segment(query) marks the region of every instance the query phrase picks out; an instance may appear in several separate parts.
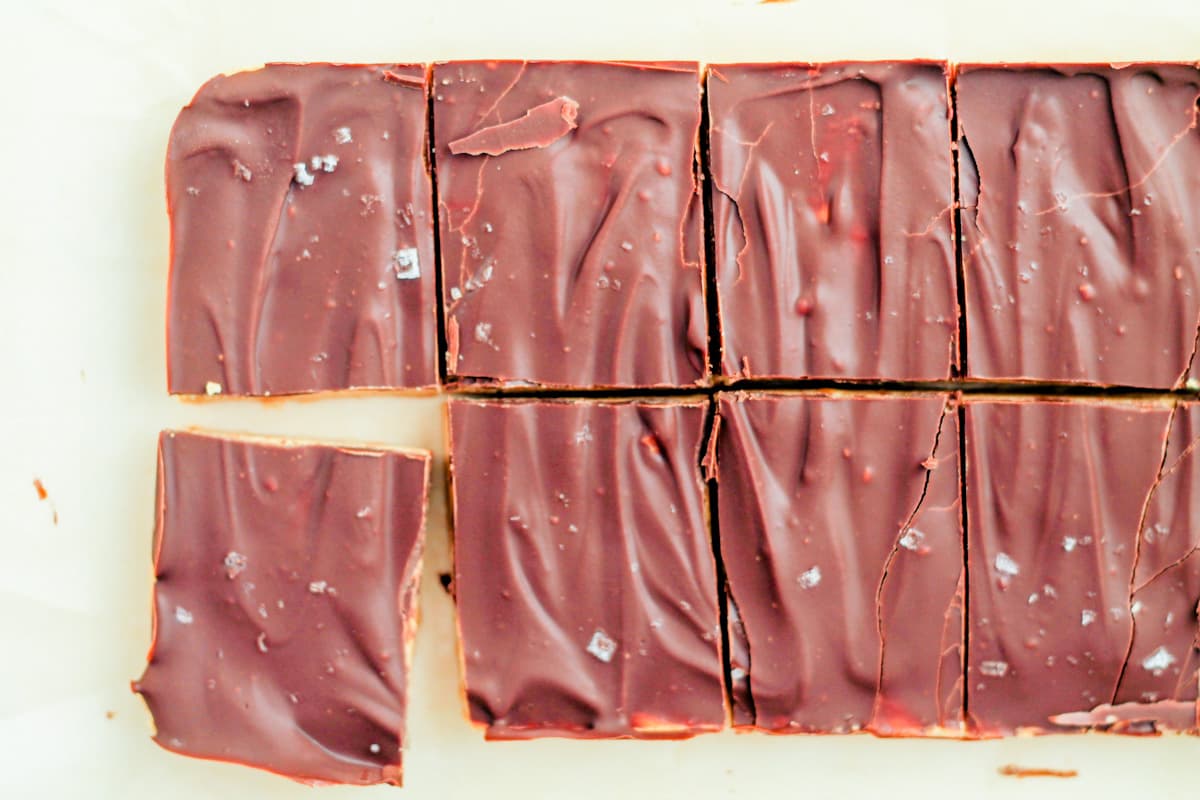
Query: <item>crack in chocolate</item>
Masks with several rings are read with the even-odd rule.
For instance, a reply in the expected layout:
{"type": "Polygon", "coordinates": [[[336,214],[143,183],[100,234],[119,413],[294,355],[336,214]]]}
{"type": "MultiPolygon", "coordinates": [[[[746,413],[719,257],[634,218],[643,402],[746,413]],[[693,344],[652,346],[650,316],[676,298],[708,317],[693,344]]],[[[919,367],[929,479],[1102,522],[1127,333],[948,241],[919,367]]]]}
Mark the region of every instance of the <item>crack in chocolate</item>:
{"type": "MultiPolygon", "coordinates": [[[[725,595],[728,612],[728,626],[732,627],[735,616],[739,625],[743,625],[742,631],[738,635],[738,643],[745,663],[745,667],[739,667],[744,674],[735,679],[733,675],[733,633],[727,633],[727,662],[730,670],[727,679],[728,692],[732,710],[736,718],[737,711],[736,700],[740,687],[743,691],[740,698],[747,716],[740,724],[756,726],[758,722],[753,686],[753,658],[749,638],[744,631],[744,624],[732,589],[726,584],[725,595]]],[[[735,717],[734,726],[738,727],[739,723],[735,717]]]]}
{"type": "Polygon", "coordinates": [[[1166,464],[1170,446],[1170,437],[1180,406],[1176,403],[1166,421],[1159,464],[1156,476],[1144,499],[1134,538],[1134,553],[1130,569],[1129,590],[1126,610],[1131,621],[1129,638],[1122,664],[1113,687],[1110,703],[1116,703],[1132,654],[1138,626],[1134,610],[1135,595],[1145,586],[1135,586],[1137,567],[1141,557],[1145,526],[1151,505],[1159,487],[1167,475],[1166,464]]]}
{"type": "Polygon", "coordinates": [[[1182,555],[1162,568],[1149,578],[1140,583],[1132,590],[1135,594],[1150,586],[1158,580],[1165,574],[1181,566],[1185,563],[1194,555],[1200,552],[1200,545],[1196,545],[1191,548],[1182,555]]]}
{"type": "Polygon", "coordinates": [[[1196,364],[1197,352],[1200,351],[1200,310],[1198,310],[1195,325],[1196,334],[1193,340],[1193,346],[1186,365],[1173,385],[1172,389],[1177,390],[1185,388],[1192,390],[1200,389],[1200,386],[1193,386],[1197,378],[1191,377],[1196,364]]]}
{"type": "Polygon", "coordinates": [[[948,215],[952,214],[957,207],[957,203],[952,203],[932,217],[924,230],[916,232],[906,230],[902,233],[909,238],[923,238],[932,234],[940,221],[948,215]]]}
{"type": "Polygon", "coordinates": [[[957,336],[950,342],[953,348],[950,354],[953,377],[961,377],[967,374],[967,336],[964,262],[962,248],[963,239],[961,181],[959,130],[956,91],[956,67],[951,66],[946,75],[948,104],[950,111],[948,130],[951,150],[952,182],[952,198],[954,209],[951,219],[951,234],[954,247],[955,305],[957,336]]]}
{"type": "MultiPolygon", "coordinates": [[[[886,648],[886,638],[884,627],[882,598],[886,581],[894,561],[900,550],[903,538],[908,535],[926,497],[931,480],[933,469],[927,467],[920,494],[910,513],[897,532],[891,550],[885,560],[875,593],[876,617],[876,627],[880,642],[880,652],[877,672],[876,695],[872,717],[878,717],[881,712],[883,679],[886,648]]],[[[948,398],[942,410],[928,459],[935,463],[944,423],[948,415],[954,410],[948,398]]],[[[940,669],[938,673],[940,680],[940,669]]]]}
{"type": "Polygon", "coordinates": [[[717,403],[710,400],[706,412],[704,431],[699,449],[701,456],[698,466],[705,483],[708,522],[711,538],[711,547],[715,571],[720,637],[724,700],[727,716],[735,706],[731,643],[729,606],[732,602],[723,556],[721,551],[717,481],[717,443],[720,431],[721,419],[717,403]]]}
{"type": "MultiPolygon", "coordinates": [[[[452,211],[443,203],[441,207],[445,210],[448,228],[451,232],[461,233],[464,229],[474,218],[480,206],[483,195],[484,172],[491,156],[484,154],[479,165],[476,186],[476,197],[473,205],[456,227],[451,221],[452,211]]],[[[466,250],[464,249],[461,255],[460,269],[465,263],[466,250]]]]}
{"type": "MultiPolygon", "coordinates": [[[[1114,197],[1129,193],[1147,182],[1162,166],[1170,155],[1173,149],[1193,131],[1200,127],[1200,94],[1193,100],[1192,119],[1185,128],[1173,136],[1163,151],[1141,178],[1133,182],[1128,182],[1122,188],[1107,192],[1090,192],[1080,193],[1066,197],[1055,205],[1035,212],[1035,216],[1042,216],[1056,211],[1065,212],[1072,202],[1082,199],[1102,199],[1114,197]]],[[[1123,164],[1124,160],[1123,152],[1118,148],[1123,164]]]]}
{"type": "Polygon", "coordinates": [[[965,605],[967,572],[964,565],[960,572],[954,595],[943,617],[943,629],[940,641],[944,644],[952,634],[951,625],[956,609],[960,618],[954,642],[943,647],[938,656],[939,664],[948,657],[957,653],[960,667],[953,688],[950,692],[943,694],[942,669],[938,670],[935,680],[935,698],[938,704],[939,725],[943,728],[953,727],[946,724],[946,720],[957,716],[955,727],[961,731],[965,718],[965,699],[967,695],[965,687],[967,660],[965,654],[966,640],[963,625],[967,617],[965,605]],[[958,708],[947,706],[957,691],[959,697],[958,708]],[[943,696],[947,705],[943,709],[943,696]]]}
{"type": "MultiPolygon", "coordinates": [[[[734,283],[739,283],[744,279],[743,258],[749,247],[749,238],[746,233],[746,225],[740,204],[726,189],[722,187],[719,180],[714,173],[712,177],[713,188],[731,204],[737,221],[742,241],[742,245],[735,256],[735,264],[737,268],[737,277],[734,283]]],[[[747,369],[747,378],[749,373],[747,369]]]]}
{"type": "MultiPolygon", "coordinates": [[[[477,124],[484,121],[492,112],[498,112],[498,108],[501,103],[516,87],[525,73],[528,63],[522,60],[515,75],[510,82],[497,96],[494,102],[487,108],[479,114],[476,123],[477,124]]],[[[501,119],[498,113],[497,114],[497,122],[501,119]]]]}
{"type": "MultiPolygon", "coordinates": [[[[713,193],[704,189],[704,182],[713,172],[711,165],[711,112],[709,100],[709,80],[715,71],[707,68],[700,77],[701,107],[701,123],[698,131],[693,182],[700,190],[703,243],[697,252],[703,259],[703,265],[707,344],[706,350],[707,372],[711,381],[723,372],[723,334],[720,322],[721,317],[719,293],[715,288],[718,284],[715,238],[715,219],[713,211],[713,193]]],[[[682,248],[684,236],[681,224],[680,237],[682,248]]]]}

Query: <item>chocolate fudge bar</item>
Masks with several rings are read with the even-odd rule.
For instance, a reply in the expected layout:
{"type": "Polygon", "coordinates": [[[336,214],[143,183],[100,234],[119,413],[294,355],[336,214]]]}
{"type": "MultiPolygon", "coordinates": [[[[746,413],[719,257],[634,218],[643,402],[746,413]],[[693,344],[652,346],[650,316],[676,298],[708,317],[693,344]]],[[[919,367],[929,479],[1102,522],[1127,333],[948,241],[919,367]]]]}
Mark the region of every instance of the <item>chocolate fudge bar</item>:
{"type": "Polygon", "coordinates": [[[721,374],[726,378],[788,378],[946,380],[957,361],[958,318],[954,235],[954,177],[946,64],[906,63],[723,65],[710,67],[708,81],[709,131],[716,284],[720,308],[721,374]]]}
{"type": "Polygon", "coordinates": [[[423,452],[365,450],[164,432],[159,441],[154,637],[145,674],[134,685],[153,713],[160,746],[186,755],[252,765],[308,783],[400,783],[406,706],[406,684],[415,629],[430,455],[423,452]]]}
{"type": "Polygon", "coordinates": [[[447,62],[433,66],[433,101],[443,294],[448,344],[447,369],[451,382],[569,388],[681,387],[708,383],[707,336],[700,195],[697,180],[697,142],[701,117],[699,76],[696,63],[491,62],[447,62]]]}
{"type": "Polygon", "coordinates": [[[427,161],[427,84],[424,66],[345,66],[275,65],[210,80],[180,114],[171,134],[167,160],[167,188],[171,225],[171,265],[167,319],[169,391],[182,394],[274,395],[357,388],[428,389],[437,384],[436,287],[431,183],[427,161]]]}
{"type": "Polygon", "coordinates": [[[719,534],[726,572],[734,715],[736,724],[782,733],[846,733],[865,729],[881,735],[952,735],[961,733],[963,721],[962,663],[964,586],[957,413],[948,395],[873,396],[722,393],[717,441],[719,534]]]}
{"type": "Polygon", "coordinates": [[[1162,401],[1125,403],[978,400],[966,406],[966,434],[969,584],[968,705],[972,730],[983,735],[1054,732],[1081,724],[1110,725],[1129,715],[1143,717],[1115,727],[1120,730],[1145,729],[1145,714],[1165,713],[1166,707],[1113,710],[1112,705],[1178,702],[1195,706],[1196,687],[1200,554],[1194,506],[1198,488],[1195,455],[1200,417],[1195,408],[1174,410],[1162,401]]]}
{"type": "Polygon", "coordinates": [[[1193,362],[1200,308],[1200,74],[1195,66],[1134,64],[1125,66],[962,67],[956,84],[969,377],[994,380],[1047,380],[1166,389],[1182,386],[1200,367],[1193,362]]]}
{"type": "Polygon", "coordinates": [[[681,737],[722,728],[726,719],[716,575],[700,463],[707,402],[489,401],[458,399],[449,404],[456,602],[469,715],[493,740],[553,736],[582,738],[681,737]]]}
{"type": "Polygon", "coordinates": [[[1113,703],[1091,711],[1067,713],[1054,720],[1060,724],[1096,726],[1123,732],[1173,731],[1200,732],[1200,704],[1197,699],[1200,662],[1200,521],[1195,502],[1200,495],[1200,464],[1195,453],[1200,444],[1200,404],[1182,405],[1173,413],[1165,457],[1142,514],[1130,595],[1133,633],[1113,703]]]}

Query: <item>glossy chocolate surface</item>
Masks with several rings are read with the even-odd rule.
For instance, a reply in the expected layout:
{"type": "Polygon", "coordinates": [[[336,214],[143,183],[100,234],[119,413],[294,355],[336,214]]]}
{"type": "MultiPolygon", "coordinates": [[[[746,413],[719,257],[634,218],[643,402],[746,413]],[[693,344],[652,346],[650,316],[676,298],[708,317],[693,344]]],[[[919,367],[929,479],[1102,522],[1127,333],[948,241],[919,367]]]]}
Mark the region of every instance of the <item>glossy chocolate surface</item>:
{"type": "Polygon", "coordinates": [[[711,188],[717,288],[721,312],[722,374],[727,377],[790,378],[946,379],[957,360],[957,312],[953,202],[954,188],[947,75],[943,64],[878,63],[813,65],[721,65],[710,68],[708,87],[711,188]]]}
{"type": "Polygon", "coordinates": [[[700,462],[707,403],[492,402],[460,399],[449,404],[455,566],[454,585],[470,717],[492,738],[567,737],[681,737],[722,728],[726,720],[716,576],[700,462]]]}
{"type": "Polygon", "coordinates": [[[153,714],[160,746],[187,755],[253,765],[308,783],[399,783],[411,642],[416,626],[416,594],[421,562],[429,463],[427,454],[247,442],[167,431],[160,438],[154,639],[145,673],[135,685],[153,714]]]}
{"type": "Polygon", "coordinates": [[[436,301],[431,180],[427,169],[427,106],[425,69],[420,66],[344,66],[280,64],[210,80],[180,114],[172,131],[167,160],[167,187],[172,243],[168,314],[168,382],[171,393],[268,395],[359,388],[424,388],[436,386],[436,301]]]}
{"type": "Polygon", "coordinates": [[[969,371],[973,378],[1070,381],[1164,389],[1179,386],[1187,379],[1196,342],[1200,297],[1200,70],[1188,65],[1133,65],[1120,68],[1092,67],[962,68],[956,84],[969,371]]]}
{"type": "Polygon", "coordinates": [[[844,733],[864,729],[885,735],[960,733],[962,725],[963,554],[959,491],[957,414],[946,395],[891,397],[742,394],[726,394],[720,400],[718,499],[721,549],[727,575],[736,722],[776,732],[844,733]]]}
{"type": "Polygon", "coordinates": [[[1196,608],[1200,593],[1194,560],[1169,569],[1195,542],[1193,456],[1178,462],[1195,422],[1190,413],[1172,422],[1172,409],[1161,405],[1035,402],[971,402],[966,409],[969,593],[968,704],[973,731],[986,735],[1062,730],[1050,718],[1123,701],[1196,700],[1196,608]],[[1167,466],[1180,462],[1159,480],[1166,447],[1167,466]]]}
{"type": "Polygon", "coordinates": [[[555,387],[640,387],[687,386],[707,383],[707,322],[704,287],[701,206],[696,177],[696,146],[701,116],[699,76],[696,63],[642,65],[565,62],[454,62],[434,65],[433,83],[441,258],[448,345],[447,366],[451,381],[555,387]]]}
{"type": "MultiPolygon", "coordinates": [[[[1114,699],[1114,703],[1151,705],[1174,701],[1193,706],[1192,723],[1183,730],[1200,730],[1196,722],[1200,667],[1200,466],[1200,404],[1182,405],[1173,412],[1165,461],[1145,507],[1132,582],[1133,637],[1126,660],[1127,664],[1114,699]]],[[[1160,725],[1178,730],[1185,711],[1177,715],[1166,715],[1160,725]]]]}

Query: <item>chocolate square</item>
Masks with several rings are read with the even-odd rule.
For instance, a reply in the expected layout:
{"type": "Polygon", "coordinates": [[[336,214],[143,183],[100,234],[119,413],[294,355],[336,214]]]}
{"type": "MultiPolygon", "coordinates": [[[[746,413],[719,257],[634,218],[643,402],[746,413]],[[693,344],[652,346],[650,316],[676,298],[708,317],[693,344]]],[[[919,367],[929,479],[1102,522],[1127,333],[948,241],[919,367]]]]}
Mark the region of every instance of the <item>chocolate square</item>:
{"type": "Polygon", "coordinates": [[[696,149],[701,115],[698,67],[693,63],[655,64],[491,61],[438,63],[433,70],[435,153],[439,199],[441,263],[448,345],[447,367],[451,382],[579,388],[606,387],[675,387],[707,384],[709,378],[701,216],[696,149]]]}
{"type": "Polygon", "coordinates": [[[886,63],[723,65],[710,67],[708,81],[709,137],[716,282],[720,308],[722,350],[721,371],[725,378],[789,378],[930,380],[947,379],[957,362],[958,319],[954,235],[954,184],[946,65],[937,63],[886,63]]]}
{"type": "Polygon", "coordinates": [[[963,557],[956,411],[947,395],[873,396],[738,393],[721,395],[717,444],[719,533],[726,574],[735,723],[775,732],[846,733],[865,729],[881,735],[949,735],[962,730],[963,557]]]}
{"type": "Polygon", "coordinates": [[[674,738],[722,728],[726,719],[716,574],[700,463],[707,402],[482,401],[458,399],[449,404],[455,569],[454,582],[469,715],[493,739],[557,736],[581,738],[674,738]]]}
{"type": "Polygon", "coordinates": [[[956,85],[969,377],[996,380],[1042,380],[1166,389],[1182,386],[1200,365],[1193,364],[1200,304],[1200,71],[1193,66],[1136,64],[1127,66],[963,67],[956,85]]]}
{"type": "Polygon", "coordinates": [[[168,385],[171,393],[254,395],[288,394],[357,388],[426,389],[436,386],[436,300],[431,182],[427,162],[427,81],[422,66],[344,66],[276,65],[210,80],[180,114],[172,131],[167,160],[167,188],[172,237],[168,313],[168,385]]]}
{"type": "Polygon", "coordinates": [[[232,439],[166,431],[159,442],[154,638],[145,674],[134,685],[153,713],[160,746],[186,755],[252,765],[308,783],[399,783],[406,708],[406,685],[415,626],[429,467],[428,453],[365,450],[232,439]]]}
{"type": "MultiPolygon", "coordinates": [[[[1108,712],[1092,717],[1090,711],[1125,702],[1181,701],[1187,705],[1194,728],[1200,571],[1194,515],[1196,411],[1175,411],[1165,402],[971,402],[966,408],[969,593],[968,702],[972,731],[984,735],[1055,732],[1081,724],[1104,725],[1108,712]]],[[[1113,724],[1134,709],[1125,708],[1108,721],[1113,724]]],[[[1145,729],[1147,720],[1117,729],[1145,729]]]]}
{"type": "Polygon", "coordinates": [[[1196,452],[1200,445],[1200,404],[1193,403],[1179,406],[1173,413],[1165,459],[1144,511],[1132,585],[1133,637],[1116,698],[1118,704],[1182,703],[1192,707],[1191,723],[1187,724],[1186,709],[1176,727],[1200,733],[1198,685],[1200,678],[1200,508],[1200,459],[1196,452]]]}

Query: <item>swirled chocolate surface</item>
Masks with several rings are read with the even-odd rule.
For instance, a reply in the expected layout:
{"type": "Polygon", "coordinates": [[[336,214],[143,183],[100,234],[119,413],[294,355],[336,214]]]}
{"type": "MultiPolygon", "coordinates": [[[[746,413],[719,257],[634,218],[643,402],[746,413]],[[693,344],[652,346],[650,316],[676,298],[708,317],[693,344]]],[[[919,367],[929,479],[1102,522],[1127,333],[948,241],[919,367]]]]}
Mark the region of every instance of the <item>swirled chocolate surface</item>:
{"type": "Polygon", "coordinates": [[[1194,424],[1190,414],[1175,418],[1174,435],[1167,437],[1176,411],[1163,405],[1080,402],[969,402],[966,413],[969,592],[968,709],[973,731],[985,735],[1065,730],[1050,718],[1125,701],[1195,700],[1198,566],[1186,558],[1195,538],[1193,467],[1184,437],[1194,424]]]}
{"type": "Polygon", "coordinates": [[[980,379],[1052,380],[1166,389],[1182,385],[1193,370],[1200,304],[1200,70],[1190,65],[1132,65],[1121,67],[961,67],[956,87],[969,375],[980,379]]]}
{"type": "Polygon", "coordinates": [[[710,160],[716,284],[720,307],[723,376],[753,378],[845,378],[930,380],[947,379],[957,361],[958,319],[953,228],[954,188],[946,66],[927,62],[811,65],[718,65],[710,68],[708,87],[710,160]]]}
{"type": "Polygon", "coordinates": [[[701,117],[699,72],[695,63],[652,64],[505,62],[449,62],[434,66],[432,87],[449,378],[456,382],[581,388],[690,386],[708,382],[701,206],[697,183],[696,149],[701,117]]]}
{"type": "Polygon", "coordinates": [[[454,584],[469,715],[491,738],[566,737],[679,737],[722,728],[726,720],[716,575],[699,464],[707,402],[657,404],[542,401],[505,402],[456,399],[449,406],[455,565],[454,584]]]}
{"type": "Polygon", "coordinates": [[[1181,405],[1173,413],[1166,454],[1160,474],[1145,505],[1130,591],[1130,599],[1134,629],[1121,679],[1112,702],[1130,711],[1124,704],[1136,704],[1162,710],[1184,705],[1179,712],[1154,722],[1157,728],[1200,731],[1200,706],[1197,702],[1200,669],[1200,479],[1200,404],[1181,405]],[[1189,724],[1185,707],[1193,707],[1189,724]]]}
{"type": "Polygon", "coordinates": [[[429,463],[428,454],[358,450],[313,445],[289,446],[167,431],[160,438],[156,545],[154,638],[146,671],[134,685],[153,713],[159,745],[182,754],[252,765],[308,783],[400,783],[410,645],[416,626],[416,594],[421,562],[429,463]]]}
{"type": "Polygon", "coordinates": [[[844,733],[865,729],[884,735],[958,734],[962,729],[963,549],[959,492],[957,414],[945,395],[898,397],[726,394],[720,400],[718,500],[721,550],[727,575],[735,721],[775,732],[844,733]]]}
{"type": "Polygon", "coordinates": [[[209,80],[180,114],[171,133],[166,172],[172,243],[167,323],[169,389],[172,393],[253,395],[286,394],[355,388],[428,388],[437,385],[436,284],[431,183],[427,165],[427,103],[424,66],[345,66],[277,65],[209,80]]]}

